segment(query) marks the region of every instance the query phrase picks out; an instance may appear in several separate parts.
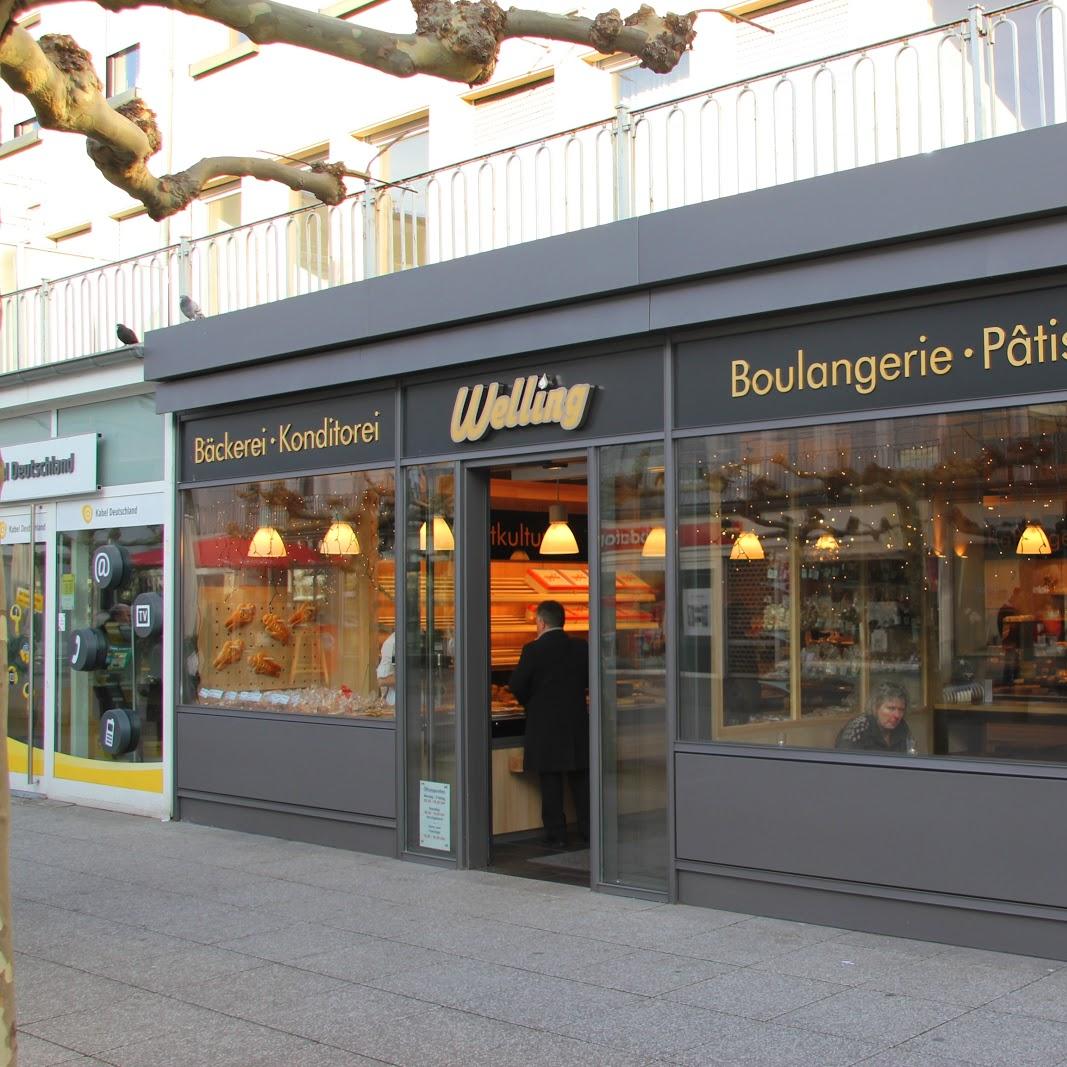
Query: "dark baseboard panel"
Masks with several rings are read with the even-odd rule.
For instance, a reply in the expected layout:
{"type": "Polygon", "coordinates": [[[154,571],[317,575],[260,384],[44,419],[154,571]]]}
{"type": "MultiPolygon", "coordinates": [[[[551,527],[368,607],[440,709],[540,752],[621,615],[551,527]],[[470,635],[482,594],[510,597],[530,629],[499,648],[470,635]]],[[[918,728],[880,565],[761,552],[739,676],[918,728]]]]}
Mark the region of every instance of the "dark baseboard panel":
{"type": "Polygon", "coordinates": [[[839,883],[813,884],[811,880],[768,879],[764,872],[746,872],[740,869],[727,872],[720,870],[678,870],[678,899],[679,903],[919,940],[1061,960],[1067,958],[1067,909],[1026,908],[1005,904],[1002,910],[986,906],[973,906],[950,897],[940,898],[935,894],[877,894],[868,886],[855,886],[839,883]]]}
{"type": "Polygon", "coordinates": [[[333,816],[328,812],[315,813],[287,811],[213,799],[178,796],[178,819],[198,824],[390,857],[397,856],[397,833],[395,825],[371,824],[333,816]]]}

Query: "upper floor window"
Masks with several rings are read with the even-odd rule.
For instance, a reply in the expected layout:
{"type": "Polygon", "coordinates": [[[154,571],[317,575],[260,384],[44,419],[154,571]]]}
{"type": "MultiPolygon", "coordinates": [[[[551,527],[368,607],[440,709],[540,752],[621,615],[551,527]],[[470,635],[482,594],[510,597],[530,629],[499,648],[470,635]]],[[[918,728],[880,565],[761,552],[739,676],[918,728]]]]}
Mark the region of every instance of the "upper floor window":
{"type": "Polygon", "coordinates": [[[17,138],[25,135],[38,134],[40,130],[40,126],[38,118],[34,117],[14,124],[13,136],[17,138]]]}
{"type": "Polygon", "coordinates": [[[140,47],[138,43],[123,50],[108,56],[106,62],[106,96],[110,98],[136,86],[140,69],[140,47]]]}

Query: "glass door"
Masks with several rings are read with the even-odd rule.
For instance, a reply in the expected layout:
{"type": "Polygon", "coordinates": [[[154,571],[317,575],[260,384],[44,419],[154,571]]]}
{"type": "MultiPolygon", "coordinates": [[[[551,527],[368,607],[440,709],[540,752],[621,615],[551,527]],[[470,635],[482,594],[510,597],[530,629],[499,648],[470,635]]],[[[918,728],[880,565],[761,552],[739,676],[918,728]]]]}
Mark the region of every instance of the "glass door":
{"type": "Polygon", "coordinates": [[[406,849],[431,855],[455,856],[457,843],[458,809],[455,793],[457,786],[455,651],[456,614],[455,581],[455,469],[450,465],[411,467],[406,472],[406,549],[403,589],[406,611],[404,699],[406,735],[406,849]]]}
{"type": "Polygon", "coordinates": [[[660,892],[667,891],[668,864],[666,675],[665,670],[665,543],[664,450],[661,442],[606,447],[600,450],[599,476],[600,609],[601,849],[601,878],[605,883],[660,892]]]}
{"type": "Polygon", "coordinates": [[[0,604],[6,616],[7,639],[8,747],[9,768],[19,787],[36,786],[44,772],[44,651],[45,641],[43,625],[45,598],[45,524],[38,513],[35,532],[31,535],[31,509],[0,516],[0,562],[3,584],[0,594],[0,604]]]}
{"type": "Polygon", "coordinates": [[[159,525],[60,531],[57,538],[59,598],[56,668],[55,777],[76,782],[162,792],[163,729],[162,642],[163,527],[159,525]]]}

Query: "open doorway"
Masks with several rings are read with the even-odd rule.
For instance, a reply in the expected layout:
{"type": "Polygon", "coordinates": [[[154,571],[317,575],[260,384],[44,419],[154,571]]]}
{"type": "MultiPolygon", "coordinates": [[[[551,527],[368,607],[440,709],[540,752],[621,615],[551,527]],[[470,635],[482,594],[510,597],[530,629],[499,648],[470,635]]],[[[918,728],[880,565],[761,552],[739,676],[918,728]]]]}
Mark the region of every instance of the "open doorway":
{"type": "MultiPolygon", "coordinates": [[[[538,604],[551,600],[563,607],[565,634],[587,643],[589,635],[589,536],[587,463],[584,455],[495,467],[490,473],[488,554],[490,711],[489,778],[489,869],[526,877],[588,885],[590,874],[589,827],[588,716],[579,710],[553,722],[550,736],[532,731],[527,755],[527,709],[509,686],[525,645],[537,639],[545,624],[538,624],[538,604]],[[553,816],[552,791],[562,787],[564,825],[553,816]]],[[[570,648],[576,663],[583,651],[570,648]]]]}

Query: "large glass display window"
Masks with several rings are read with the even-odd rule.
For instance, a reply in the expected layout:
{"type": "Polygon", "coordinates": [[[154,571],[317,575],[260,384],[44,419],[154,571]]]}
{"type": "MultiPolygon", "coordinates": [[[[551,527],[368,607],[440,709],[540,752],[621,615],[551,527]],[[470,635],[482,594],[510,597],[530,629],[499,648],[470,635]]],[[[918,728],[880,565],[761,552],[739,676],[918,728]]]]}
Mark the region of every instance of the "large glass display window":
{"type": "Polygon", "coordinates": [[[125,761],[157,763],[163,759],[163,685],[161,611],[155,611],[156,621],[141,634],[135,633],[135,603],[143,594],[161,597],[163,589],[163,527],[158,525],[60,532],[58,539],[59,573],[59,640],[57,644],[57,693],[56,752],[88,760],[111,761],[120,755],[125,761]],[[119,713],[122,722],[107,729],[108,713],[119,713]],[[108,567],[100,564],[101,553],[108,554],[108,567]]]}
{"type": "Polygon", "coordinates": [[[1067,405],[1053,404],[915,418],[732,434],[682,442],[679,447],[679,721],[681,738],[870,752],[1066,762],[1067,742],[1067,405]]]}
{"type": "Polygon", "coordinates": [[[377,470],[195,489],[184,493],[182,700],[189,704],[345,718],[393,719],[395,702],[394,650],[395,646],[394,472],[377,470]]]}

